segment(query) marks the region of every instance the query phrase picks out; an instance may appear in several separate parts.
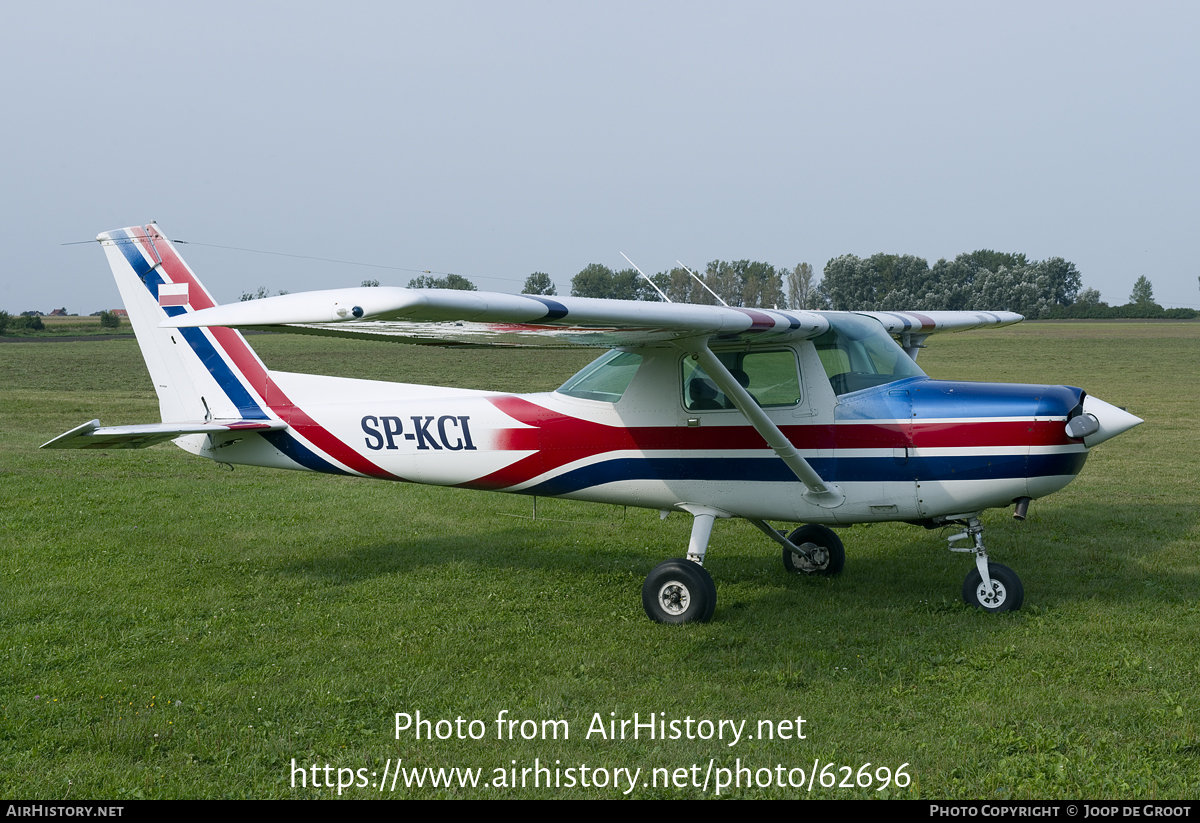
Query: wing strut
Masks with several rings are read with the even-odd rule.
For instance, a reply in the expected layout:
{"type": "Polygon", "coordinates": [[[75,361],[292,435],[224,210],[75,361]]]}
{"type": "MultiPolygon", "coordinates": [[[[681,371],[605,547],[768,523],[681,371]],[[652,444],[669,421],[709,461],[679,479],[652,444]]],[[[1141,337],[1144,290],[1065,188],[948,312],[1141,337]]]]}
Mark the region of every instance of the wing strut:
{"type": "Polygon", "coordinates": [[[706,373],[733,403],[773,450],[807,488],[804,498],[823,508],[835,508],[841,505],[846,496],[838,486],[825,482],[724,365],[708,348],[707,340],[693,340],[676,343],[694,356],[706,373]]]}

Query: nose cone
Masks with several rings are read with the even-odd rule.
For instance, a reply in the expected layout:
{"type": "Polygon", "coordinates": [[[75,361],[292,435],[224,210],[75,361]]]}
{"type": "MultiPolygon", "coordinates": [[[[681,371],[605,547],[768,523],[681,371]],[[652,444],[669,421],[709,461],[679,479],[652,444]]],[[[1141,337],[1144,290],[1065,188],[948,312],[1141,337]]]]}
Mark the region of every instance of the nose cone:
{"type": "Polygon", "coordinates": [[[1114,437],[1144,422],[1142,419],[1089,394],[1084,400],[1083,409],[1085,414],[1093,417],[1098,425],[1098,429],[1083,438],[1085,446],[1090,448],[1114,437]]]}

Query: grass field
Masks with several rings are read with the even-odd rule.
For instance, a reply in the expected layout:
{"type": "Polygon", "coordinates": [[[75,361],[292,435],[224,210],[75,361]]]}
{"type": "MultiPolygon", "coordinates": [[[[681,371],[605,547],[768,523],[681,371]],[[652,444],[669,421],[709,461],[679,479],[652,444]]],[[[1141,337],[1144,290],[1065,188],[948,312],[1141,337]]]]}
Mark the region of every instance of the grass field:
{"type": "MultiPolygon", "coordinates": [[[[1010,329],[933,338],[920,363],[934,377],[1077,385],[1146,419],[1146,424],[1094,450],[1081,477],[1061,493],[1034,503],[1023,525],[999,511],[986,515],[988,551],[1023,577],[1027,603],[1021,612],[992,616],[963,606],[958,594],[970,557],[946,552],[944,534],[898,524],[846,529],[847,570],[837,579],[797,579],[784,573],[777,548],[744,521],[717,523],[707,562],[719,589],[714,622],[675,628],[650,623],[641,612],[640,583],[655,563],[684,553],[689,517],[539,499],[537,521],[528,498],[244,468],[231,472],[166,445],[136,452],[38,452],[37,445],[93,416],[111,424],[157,421],[157,404],[134,340],[0,345],[0,542],[0,795],[20,798],[337,797],[338,768],[344,782],[393,768],[482,768],[481,784],[516,771],[516,787],[396,787],[387,797],[622,797],[628,781],[618,769],[642,769],[630,797],[714,797],[719,769],[749,768],[721,797],[1200,798],[1200,682],[1196,383],[1200,368],[1200,323],[1027,323],[1010,329]],[[678,720],[697,739],[607,739],[588,731],[594,720],[633,719],[678,720]],[[427,740],[396,730],[395,714],[420,712],[423,720],[482,720],[484,736],[427,740]],[[538,722],[536,739],[496,739],[498,714],[538,722]],[[699,739],[699,720],[745,722],[741,739],[699,739]],[[796,721],[803,726],[776,725],[777,739],[759,739],[759,721],[796,721]],[[566,720],[570,738],[548,739],[552,720],[566,720]]],[[[251,342],[273,368],[519,391],[553,388],[591,357],[581,352],[459,352],[281,336],[255,336],[251,342]]],[[[341,797],[379,797],[379,789],[354,785],[341,797]]]]}

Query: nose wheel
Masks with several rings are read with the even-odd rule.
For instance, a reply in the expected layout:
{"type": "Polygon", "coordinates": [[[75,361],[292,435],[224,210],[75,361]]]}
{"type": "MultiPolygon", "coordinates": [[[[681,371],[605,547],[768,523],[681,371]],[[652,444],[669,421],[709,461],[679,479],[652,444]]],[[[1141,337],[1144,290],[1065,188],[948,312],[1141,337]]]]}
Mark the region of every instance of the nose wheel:
{"type": "Polygon", "coordinates": [[[1024,593],[1022,584],[1015,572],[1003,565],[989,562],[982,538],[983,527],[977,515],[954,521],[966,526],[966,531],[948,538],[951,551],[974,553],[976,566],[966,577],[962,590],[963,600],[969,605],[994,613],[1017,610],[1023,603],[1024,593]],[[974,545],[969,547],[955,547],[954,542],[970,538],[974,545]]]}
{"type": "Polygon", "coordinates": [[[995,563],[988,563],[988,572],[991,583],[985,583],[979,569],[974,569],[968,574],[963,584],[962,597],[966,603],[989,612],[996,613],[1019,609],[1022,604],[1024,594],[1021,582],[1016,574],[1006,566],[995,563]]]}

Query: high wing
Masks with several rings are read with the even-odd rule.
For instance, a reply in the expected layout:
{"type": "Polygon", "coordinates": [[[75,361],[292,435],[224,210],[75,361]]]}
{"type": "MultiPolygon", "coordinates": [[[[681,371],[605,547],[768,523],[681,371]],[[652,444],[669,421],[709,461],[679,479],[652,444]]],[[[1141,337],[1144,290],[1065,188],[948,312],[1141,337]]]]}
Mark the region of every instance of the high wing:
{"type": "MultiPolygon", "coordinates": [[[[566,297],[552,297],[438,289],[420,290],[392,287],[375,287],[306,292],[218,306],[170,318],[161,324],[165,327],[223,326],[445,346],[494,347],[632,347],[665,343],[686,338],[699,338],[717,342],[759,342],[813,338],[828,330],[827,312],[734,308],[721,306],[566,297]]],[[[1024,319],[1011,312],[861,312],[880,321],[891,335],[901,341],[911,356],[928,334],[1008,325],[1024,319]]]]}
{"type": "Polygon", "coordinates": [[[242,329],[261,329],[445,346],[502,347],[506,346],[541,347],[585,346],[610,348],[656,344],[689,337],[715,338],[722,341],[804,339],[826,332],[829,323],[817,313],[570,297],[566,298],[441,289],[418,290],[395,287],[375,287],[306,292],[218,306],[172,318],[161,324],[165,327],[227,326],[242,329]]]}
{"type": "Polygon", "coordinates": [[[942,332],[957,332],[989,327],[1000,327],[1022,322],[1024,316],[1011,312],[967,311],[894,312],[877,311],[858,312],[874,318],[883,324],[888,333],[897,340],[908,355],[915,361],[920,349],[924,347],[924,340],[931,334],[942,332]]]}
{"type": "Polygon", "coordinates": [[[905,334],[926,335],[941,332],[959,332],[988,327],[1002,327],[1023,321],[1023,316],[1012,312],[972,311],[941,311],[915,312],[864,311],[855,313],[872,317],[880,321],[894,338],[905,334]]]}

